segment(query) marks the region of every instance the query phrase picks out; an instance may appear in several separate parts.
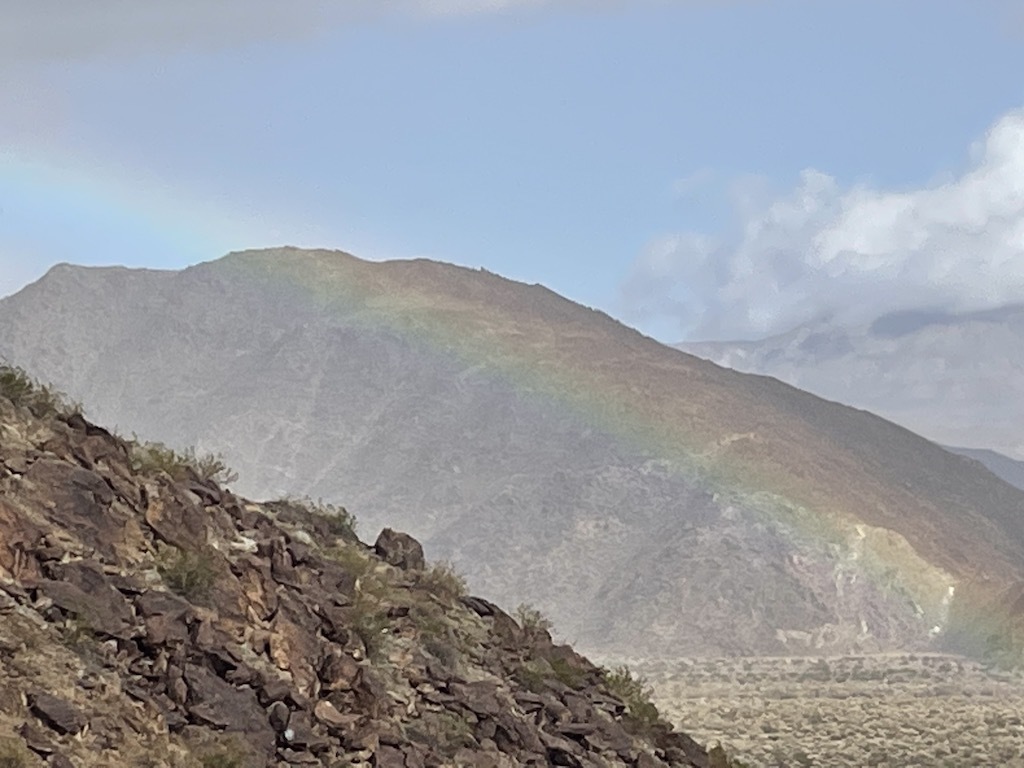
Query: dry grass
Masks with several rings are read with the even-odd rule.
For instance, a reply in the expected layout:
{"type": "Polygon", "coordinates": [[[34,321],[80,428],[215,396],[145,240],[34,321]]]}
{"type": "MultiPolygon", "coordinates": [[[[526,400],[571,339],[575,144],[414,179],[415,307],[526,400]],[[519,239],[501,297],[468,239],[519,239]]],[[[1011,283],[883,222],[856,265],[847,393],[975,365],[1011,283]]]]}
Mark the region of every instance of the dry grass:
{"type": "Polygon", "coordinates": [[[999,766],[1024,767],[1024,675],[991,669],[961,657],[932,654],[793,658],[764,658],[635,662],[633,666],[654,683],[654,701],[668,718],[703,743],[721,742],[731,754],[753,767],[812,766],[843,768],[870,766],[935,766],[939,768],[962,768],[999,766]]]}

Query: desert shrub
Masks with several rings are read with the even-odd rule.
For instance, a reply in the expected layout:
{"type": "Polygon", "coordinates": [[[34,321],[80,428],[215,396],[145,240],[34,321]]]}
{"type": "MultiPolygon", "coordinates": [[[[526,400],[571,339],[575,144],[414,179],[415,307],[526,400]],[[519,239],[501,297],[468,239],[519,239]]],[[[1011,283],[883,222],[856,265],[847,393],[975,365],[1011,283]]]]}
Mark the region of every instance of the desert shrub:
{"type": "Polygon", "coordinates": [[[197,764],[202,768],[246,768],[253,764],[252,756],[243,743],[234,738],[228,738],[198,755],[197,764]]]}
{"type": "Polygon", "coordinates": [[[70,402],[64,395],[50,386],[42,383],[32,377],[22,368],[0,362],[0,395],[11,401],[15,406],[27,408],[33,415],[39,418],[71,414],[81,410],[79,406],[70,402]]]}
{"type": "Polygon", "coordinates": [[[626,706],[629,719],[642,731],[646,731],[659,722],[660,716],[656,706],[651,699],[653,691],[645,678],[641,677],[634,677],[630,670],[625,666],[620,666],[612,670],[603,670],[604,682],[608,690],[620,698],[626,706]]]}
{"type": "MultiPolygon", "coordinates": [[[[720,743],[710,749],[708,753],[710,768],[749,768],[747,764],[735,758],[730,758],[720,743]]],[[[787,765],[785,759],[782,759],[779,765],[787,765]]]]}
{"type": "Polygon", "coordinates": [[[136,473],[151,474],[162,471],[178,481],[188,479],[190,470],[201,479],[213,481],[223,485],[237,481],[238,475],[227,466],[220,455],[210,454],[199,455],[192,446],[180,452],[158,442],[146,442],[133,438],[130,443],[132,468],[136,473]]]}
{"type": "Polygon", "coordinates": [[[175,549],[163,557],[158,563],[158,570],[168,587],[178,594],[192,601],[202,600],[207,597],[216,578],[214,554],[205,548],[196,552],[175,549]]]}
{"type": "Polygon", "coordinates": [[[345,507],[325,502],[321,499],[314,501],[308,497],[300,499],[286,498],[268,502],[265,506],[280,517],[283,521],[307,526],[314,530],[320,529],[320,533],[344,539],[351,542],[358,541],[356,530],[357,523],[355,518],[345,507]]]}
{"type": "Polygon", "coordinates": [[[9,738],[0,739],[0,768],[27,768],[37,764],[32,755],[20,740],[9,738]]]}
{"type": "Polygon", "coordinates": [[[519,666],[515,671],[513,675],[514,679],[527,690],[536,693],[541,693],[547,689],[546,683],[551,674],[550,668],[545,662],[538,660],[531,660],[519,666]]]}
{"type": "Polygon", "coordinates": [[[440,637],[426,637],[423,641],[423,647],[428,652],[442,664],[444,668],[451,671],[457,669],[461,656],[460,648],[450,639],[443,639],[440,637]]]}
{"type": "Polygon", "coordinates": [[[202,768],[246,768],[247,764],[245,760],[245,756],[239,750],[229,749],[224,749],[209,753],[200,757],[199,761],[202,768]]]}
{"type": "Polygon", "coordinates": [[[552,622],[537,609],[525,603],[522,603],[516,608],[515,617],[520,626],[529,634],[539,634],[545,632],[549,632],[552,628],[552,622]]]}
{"type": "Polygon", "coordinates": [[[819,659],[808,667],[806,671],[800,675],[799,680],[802,682],[812,681],[821,682],[829,682],[832,678],[832,671],[829,665],[825,659],[819,659]]]}
{"type": "Polygon", "coordinates": [[[535,693],[540,693],[549,689],[551,681],[556,681],[570,688],[578,688],[585,682],[585,673],[561,658],[546,659],[534,658],[520,665],[514,673],[514,678],[525,688],[535,693]]]}
{"type": "Polygon", "coordinates": [[[80,618],[69,619],[62,628],[61,641],[64,646],[80,655],[93,649],[96,639],[96,633],[88,622],[80,618]]]}
{"type": "Polygon", "coordinates": [[[359,546],[347,543],[342,543],[322,550],[324,556],[340,565],[344,571],[358,580],[363,580],[373,569],[373,561],[363,552],[359,546]]]}
{"type": "MultiPolygon", "coordinates": [[[[414,741],[430,744],[447,756],[452,757],[462,747],[473,744],[472,728],[466,719],[452,712],[446,711],[437,712],[425,711],[422,716],[411,722],[408,728],[408,735],[414,741]]],[[[445,761],[445,765],[454,764],[445,761]]]]}
{"type": "Polygon", "coordinates": [[[564,659],[556,658],[548,661],[556,679],[563,684],[571,688],[577,688],[581,686],[585,678],[584,672],[573,666],[564,659]]]}
{"type": "Polygon", "coordinates": [[[332,535],[350,540],[356,538],[356,521],[353,515],[344,507],[319,501],[312,505],[313,512],[325,520],[328,530],[332,535]]]}
{"type": "Polygon", "coordinates": [[[423,571],[419,578],[420,585],[435,593],[457,598],[463,596],[467,593],[467,587],[464,577],[460,575],[449,561],[440,561],[423,571]]]}
{"type": "Polygon", "coordinates": [[[385,644],[385,636],[390,625],[387,616],[381,611],[379,606],[362,597],[356,601],[351,611],[352,629],[362,642],[368,659],[379,660],[382,656],[385,644]]]}

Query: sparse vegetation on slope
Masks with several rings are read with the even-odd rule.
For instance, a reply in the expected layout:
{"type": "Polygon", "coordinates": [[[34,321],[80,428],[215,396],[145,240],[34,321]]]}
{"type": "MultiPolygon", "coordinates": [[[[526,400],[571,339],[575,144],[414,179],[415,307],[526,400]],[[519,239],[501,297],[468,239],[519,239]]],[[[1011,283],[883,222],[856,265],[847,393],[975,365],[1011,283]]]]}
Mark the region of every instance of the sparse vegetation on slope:
{"type": "Polygon", "coordinates": [[[164,472],[177,481],[185,480],[192,476],[202,480],[212,481],[221,484],[230,484],[238,479],[238,475],[229,468],[221,456],[214,454],[198,454],[195,448],[191,447],[178,451],[158,442],[141,441],[135,438],[129,443],[132,459],[132,470],[145,474],[164,472]]]}
{"type": "Polygon", "coordinates": [[[991,668],[960,656],[936,654],[888,654],[822,658],[817,657],[662,660],[636,663],[636,667],[654,683],[655,699],[664,713],[683,729],[712,744],[718,741],[751,768],[799,767],[844,768],[919,766],[939,768],[1024,768],[1024,674],[991,668]]]}
{"type": "Polygon", "coordinates": [[[238,498],[180,454],[153,471],[140,469],[130,444],[80,418],[38,419],[0,396],[0,732],[0,768],[28,768],[45,755],[51,764],[87,768],[132,764],[145,768],[254,768],[286,765],[469,766],[677,766],[712,768],[708,752],[655,716],[640,729],[632,693],[568,646],[555,644],[539,615],[524,610],[525,627],[487,600],[466,594],[464,581],[449,563],[426,563],[418,541],[386,528],[371,548],[354,537],[354,520],[342,508],[289,501],[259,504],[238,498]],[[530,670],[531,686],[522,683],[523,670],[530,670]]]}
{"type": "Polygon", "coordinates": [[[26,408],[36,417],[45,418],[62,415],[67,416],[80,411],[80,407],[70,401],[66,396],[49,385],[40,382],[32,377],[22,368],[0,361],[0,397],[6,397],[15,407],[26,408]]]}

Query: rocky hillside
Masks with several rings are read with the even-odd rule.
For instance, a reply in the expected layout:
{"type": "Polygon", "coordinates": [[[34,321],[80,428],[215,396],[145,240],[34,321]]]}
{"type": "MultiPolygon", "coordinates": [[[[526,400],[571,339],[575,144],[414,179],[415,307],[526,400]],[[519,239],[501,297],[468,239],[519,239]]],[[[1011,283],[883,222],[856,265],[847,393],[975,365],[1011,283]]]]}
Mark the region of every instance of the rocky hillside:
{"type": "Polygon", "coordinates": [[[541,617],[525,610],[518,621],[488,601],[467,595],[459,578],[445,565],[426,566],[420,545],[407,535],[385,529],[371,548],[359,542],[343,509],[318,509],[292,502],[256,504],[237,497],[208,476],[220,470],[214,461],[191,466],[174,454],[125,442],[61,406],[15,371],[0,368],[0,763],[13,768],[41,765],[186,767],[352,765],[416,768],[434,766],[725,766],[727,762],[661,722],[638,680],[596,667],[567,646],[554,644],[541,617]]]}
{"type": "Polygon", "coordinates": [[[508,606],[529,600],[553,618],[561,635],[596,657],[832,653],[989,647],[1017,613],[1015,587],[1024,580],[1024,495],[976,465],[874,415],[830,403],[770,379],[739,374],[658,344],[606,316],[538,287],[430,261],[370,263],[339,252],[281,249],[236,254],[179,272],[60,267],[0,305],[0,352],[88,404],[90,417],[146,439],[222,454],[239,475],[238,489],[253,497],[309,496],[347,504],[371,530],[391,524],[417,537],[431,556],[452,559],[478,594],[508,606]],[[957,621],[980,636],[966,642],[957,621]]]}

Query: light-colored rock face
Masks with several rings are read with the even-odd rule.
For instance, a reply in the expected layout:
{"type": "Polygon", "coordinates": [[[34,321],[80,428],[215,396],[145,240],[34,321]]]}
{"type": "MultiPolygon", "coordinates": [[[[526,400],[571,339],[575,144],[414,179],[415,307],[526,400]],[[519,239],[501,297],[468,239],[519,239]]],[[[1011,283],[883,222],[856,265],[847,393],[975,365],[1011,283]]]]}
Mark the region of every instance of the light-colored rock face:
{"type": "Polygon", "coordinates": [[[241,255],[178,273],[63,268],[0,305],[0,352],[85,403],[89,415],[127,433],[223,455],[240,476],[238,489],[253,497],[308,496],[346,505],[367,533],[392,525],[421,539],[430,557],[452,558],[474,590],[505,604],[534,603],[554,619],[558,633],[589,651],[653,656],[862,651],[926,647],[944,636],[941,587],[983,574],[1005,584],[1024,554],[1024,499],[965,462],[875,417],[828,404],[771,382],[743,377],[675,352],[545,290],[447,266],[420,262],[370,265],[340,254],[280,252],[241,255]],[[862,523],[871,534],[866,551],[855,530],[862,523]]]}
{"type": "Polygon", "coordinates": [[[875,412],[941,444],[993,449],[1012,458],[1024,459],[1024,437],[1019,426],[1024,422],[1024,307],[1008,307],[1002,310],[953,316],[936,313],[892,316],[863,327],[837,327],[829,323],[809,324],[782,335],[755,342],[707,342],[679,343],[678,348],[739,371],[768,375],[827,398],[875,412]]]}

